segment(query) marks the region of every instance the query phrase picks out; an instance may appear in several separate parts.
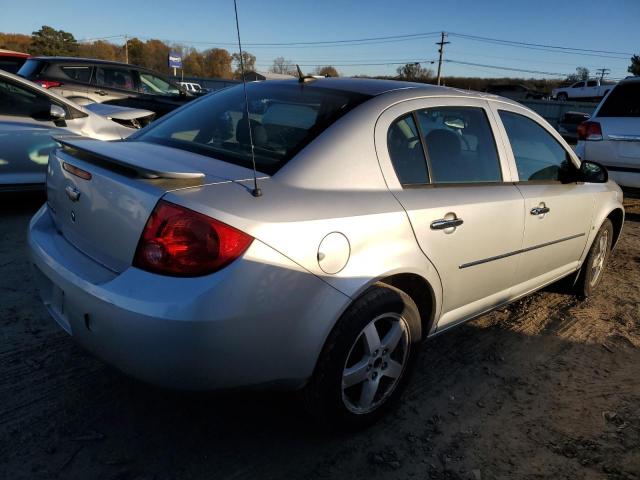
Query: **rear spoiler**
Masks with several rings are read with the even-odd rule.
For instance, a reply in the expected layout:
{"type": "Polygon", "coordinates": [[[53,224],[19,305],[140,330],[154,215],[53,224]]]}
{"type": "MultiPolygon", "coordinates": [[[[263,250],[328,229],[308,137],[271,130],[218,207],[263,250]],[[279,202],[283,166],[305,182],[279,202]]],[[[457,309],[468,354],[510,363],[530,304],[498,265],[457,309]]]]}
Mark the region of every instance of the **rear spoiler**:
{"type": "Polygon", "coordinates": [[[201,180],[205,177],[204,173],[185,167],[174,162],[158,159],[153,166],[144,165],[135,162],[135,159],[125,161],[104,153],[105,147],[118,142],[104,142],[78,136],[54,136],[53,139],[61,145],[64,151],[82,160],[110,170],[116,170],[120,173],[130,177],[146,179],[169,179],[192,180],[201,180]]]}

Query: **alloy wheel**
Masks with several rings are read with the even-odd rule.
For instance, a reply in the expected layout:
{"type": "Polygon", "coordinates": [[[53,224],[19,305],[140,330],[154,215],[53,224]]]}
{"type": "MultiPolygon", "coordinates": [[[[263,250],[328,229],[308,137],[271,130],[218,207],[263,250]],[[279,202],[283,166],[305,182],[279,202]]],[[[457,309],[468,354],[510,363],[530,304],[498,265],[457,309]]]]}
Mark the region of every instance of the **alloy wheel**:
{"type": "Polygon", "coordinates": [[[363,328],[350,350],[343,370],[342,383],[342,398],[347,409],[356,414],[365,414],[373,411],[383,404],[392,393],[398,384],[406,366],[409,350],[409,331],[405,320],[399,315],[395,313],[385,313],[375,318],[363,328]]]}
{"type": "Polygon", "coordinates": [[[590,282],[591,286],[596,285],[604,268],[605,261],[607,256],[608,238],[609,234],[607,230],[604,230],[599,238],[596,252],[591,265],[591,278],[590,282]]]}

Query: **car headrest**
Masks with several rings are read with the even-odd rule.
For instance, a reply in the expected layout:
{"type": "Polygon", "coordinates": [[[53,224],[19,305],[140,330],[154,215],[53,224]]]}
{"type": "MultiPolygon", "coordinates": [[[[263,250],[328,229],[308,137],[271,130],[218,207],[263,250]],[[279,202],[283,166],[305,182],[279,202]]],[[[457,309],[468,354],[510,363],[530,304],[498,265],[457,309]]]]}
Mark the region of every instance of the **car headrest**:
{"type": "Polygon", "coordinates": [[[430,132],[426,135],[425,140],[430,158],[442,161],[453,160],[458,159],[461,153],[461,144],[457,134],[449,130],[441,129],[437,129],[430,132]]]}
{"type": "MultiPolygon", "coordinates": [[[[262,146],[266,144],[268,140],[266,130],[262,124],[254,119],[250,121],[254,147],[255,146],[262,146]]],[[[249,135],[248,122],[246,116],[237,121],[235,133],[236,139],[240,144],[250,144],[250,139],[249,135]]]]}
{"type": "Polygon", "coordinates": [[[388,143],[391,148],[405,147],[408,143],[407,139],[401,128],[396,124],[394,124],[389,131],[388,138],[388,143]]]}

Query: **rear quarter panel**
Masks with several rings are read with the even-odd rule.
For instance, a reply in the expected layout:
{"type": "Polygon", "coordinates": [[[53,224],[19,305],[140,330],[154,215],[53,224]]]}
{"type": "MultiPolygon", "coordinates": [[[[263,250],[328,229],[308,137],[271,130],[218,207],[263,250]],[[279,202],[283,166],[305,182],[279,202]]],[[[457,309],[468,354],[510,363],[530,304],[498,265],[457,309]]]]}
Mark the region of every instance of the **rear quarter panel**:
{"type": "Polygon", "coordinates": [[[250,194],[250,182],[191,188],[168,193],[165,198],[218,219],[248,233],[273,248],[349,297],[355,298],[378,280],[399,273],[413,273],[425,279],[433,289],[436,317],[441,303],[441,285],[437,271],[419,248],[405,211],[388,189],[381,171],[374,145],[375,124],[380,114],[389,104],[390,99],[374,98],[344,116],[302,151],[273,177],[258,181],[264,195],[256,199],[250,194]],[[344,268],[333,274],[325,273],[319,266],[318,251],[323,238],[333,232],[340,232],[347,238],[349,245],[349,259],[344,268]]]}

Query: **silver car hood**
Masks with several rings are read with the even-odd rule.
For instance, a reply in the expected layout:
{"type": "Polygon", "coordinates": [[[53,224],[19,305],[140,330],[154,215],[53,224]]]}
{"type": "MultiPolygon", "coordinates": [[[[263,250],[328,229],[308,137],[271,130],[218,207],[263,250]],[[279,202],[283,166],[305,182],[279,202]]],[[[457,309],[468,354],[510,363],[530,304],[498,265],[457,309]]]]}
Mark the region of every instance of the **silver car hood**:
{"type": "Polygon", "coordinates": [[[148,110],[124,107],[100,103],[90,103],[82,107],[91,112],[104,117],[122,120],[129,120],[145,118],[154,115],[154,112],[148,110]]]}

